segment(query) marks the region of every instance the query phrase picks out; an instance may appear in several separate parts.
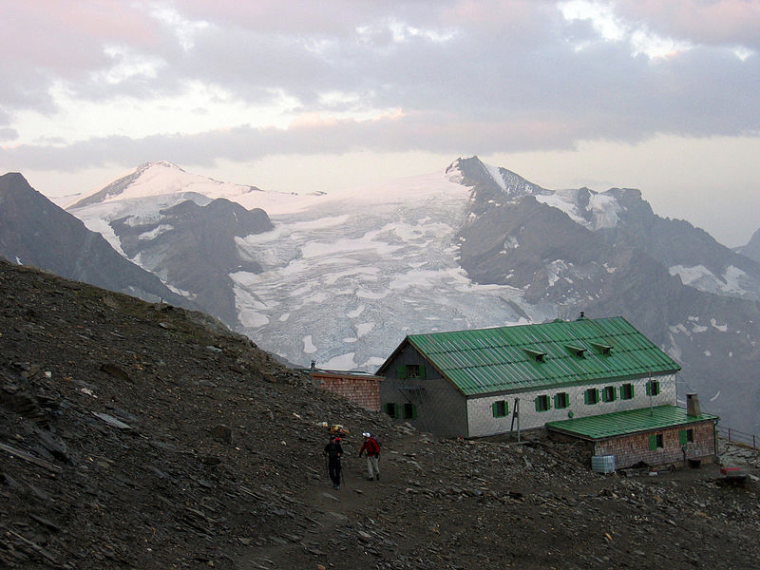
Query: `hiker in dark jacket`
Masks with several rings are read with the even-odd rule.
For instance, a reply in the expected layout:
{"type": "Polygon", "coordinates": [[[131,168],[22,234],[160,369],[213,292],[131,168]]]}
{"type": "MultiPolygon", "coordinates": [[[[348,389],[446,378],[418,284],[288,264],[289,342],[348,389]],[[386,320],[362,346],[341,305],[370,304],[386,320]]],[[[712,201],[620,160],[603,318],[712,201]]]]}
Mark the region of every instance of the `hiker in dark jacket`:
{"type": "Polygon", "coordinates": [[[379,462],[380,454],[380,446],[377,440],[368,432],[363,432],[364,442],[359,452],[359,456],[360,458],[365,451],[367,455],[368,476],[370,480],[379,480],[380,478],[379,462]]]}
{"type": "Polygon", "coordinates": [[[325,446],[323,454],[327,458],[328,464],[328,472],[334,489],[340,489],[341,479],[341,458],[343,454],[343,450],[341,444],[341,438],[336,436],[332,436],[329,443],[325,446]]]}

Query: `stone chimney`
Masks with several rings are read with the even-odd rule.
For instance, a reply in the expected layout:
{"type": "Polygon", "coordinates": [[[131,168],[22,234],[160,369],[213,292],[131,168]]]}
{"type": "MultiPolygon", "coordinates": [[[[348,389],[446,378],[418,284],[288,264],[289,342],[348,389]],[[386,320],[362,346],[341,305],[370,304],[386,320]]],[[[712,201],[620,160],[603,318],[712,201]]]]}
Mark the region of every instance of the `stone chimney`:
{"type": "Polygon", "coordinates": [[[697,416],[701,415],[701,409],[698,395],[694,393],[690,393],[686,395],[687,397],[687,416],[697,416]]]}

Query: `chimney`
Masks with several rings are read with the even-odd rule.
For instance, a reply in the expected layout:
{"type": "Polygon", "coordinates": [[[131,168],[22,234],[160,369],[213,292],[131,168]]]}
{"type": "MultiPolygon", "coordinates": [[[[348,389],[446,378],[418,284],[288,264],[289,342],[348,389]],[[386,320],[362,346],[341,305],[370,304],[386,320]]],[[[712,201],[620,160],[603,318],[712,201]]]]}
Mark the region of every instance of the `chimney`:
{"type": "Polygon", "coordinates": [[[686,395],[687,397],[687,416],[697,416],[701,415],[701,409],[698,395],[695,393],[690,393],[686,395]]]}

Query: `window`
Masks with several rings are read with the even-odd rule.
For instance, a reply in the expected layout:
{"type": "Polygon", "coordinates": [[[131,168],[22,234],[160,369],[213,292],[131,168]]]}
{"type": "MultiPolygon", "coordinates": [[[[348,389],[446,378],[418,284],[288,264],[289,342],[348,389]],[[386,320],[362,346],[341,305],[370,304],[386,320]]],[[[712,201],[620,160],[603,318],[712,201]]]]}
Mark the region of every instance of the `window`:
{"type": "Polygon", "coordinates": [[[507,416],[509,412],[509,408],[507,400],[500,400],[493,402],[492,407],[492,411],[493,417],[503,417],[507,416]]]}
{"type": "Polygon", "coordinates": [[[616,400],[616,390],[614,386],[606,386],[602,391],[602,400],[605,402],[612,402],[616,400]]]}
{"type": "Polygon", "coordinates": [[[385,406],[385,411],[390,417],[394,418],[398,418],[399,416],[399,412],[398,407],[396,403],[386,403],[385,406]]]}
{"type": "Polygon", "coordinates": [[[649,450],[655,450],[664,448],[664,443],[663,434],[653,434],[649,436],[649,450]]]}
{"type": "Polygon", "coordinates": [[[680,430],[679,435],[679,442],[683,445],[694,442],[694,429],[687,429],[685,430],[680,430]]]}
{"type": "Polygon", "coordinates": [[[657,396],[661,392],[660,386],[660,382],[656,380],[649,380],[646,385],[646,392],[648,396],[657,396]]]}
{"type": "Polygon", "coordinates": [[[404,403],[403,406],[403,419],[415,419],[417,416],[417,409],[415,405],[411,403],[404,403]]]}
{"type": "Polygon", "coordinates": [[[400,379],[415,378],[423,379],[426,378],[426,370],[424,365],[418,364],[410,364],[406,365],[399,365],[398,376],[400,379]]]}
{"type": "Polygon", "coordinates": [[[570,403],[570,398],[568,393],[561,392],[563,393],[558,393],[554,395],[554,407],[557,409],[564,409],[569,407],[570,403]]]}
{"type": "Polygon", "coordinates": [[[535,398],[535,403],[536,411],[540,412],[547,411],[551,408],[551,403],[550,399],[548,395],[541,395],[535,398]]]}
{"type": "Polygon", "coordinates": [[[629,400],[634,398],[634,388],[633,384],[628,383],[624,384],[620,387],[620,398],[623,400],[629,400]]]}
{"type": "Polygon", "coordinates": [[[599,402],[599,390],[594,388],[590,388],[585,391],[584,396],[584,400],[585,404],[590,405],[595,404],[599,402]]]}

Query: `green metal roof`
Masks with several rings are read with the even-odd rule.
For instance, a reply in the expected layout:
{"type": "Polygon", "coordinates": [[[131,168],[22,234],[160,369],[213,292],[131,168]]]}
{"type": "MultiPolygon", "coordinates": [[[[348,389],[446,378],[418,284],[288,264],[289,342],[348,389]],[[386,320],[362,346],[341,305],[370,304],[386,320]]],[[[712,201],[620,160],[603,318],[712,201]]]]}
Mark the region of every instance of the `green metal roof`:
{"type": "Polygon", "coordinates": [[[633,433],[651,431],[710,420],[719,420],[718,416],[707,414],[701,414],[697,416],[688,416],[686,409],[670,405],[663,405],[650,408],[646,408],[546,423],[547,429],[590,439],[602,439],[625,435],[633,433]]]}
{"type": "MultiPolygon", "coordinates": [[[[615,380],[678,372],[680,366],[621,316],[597,319],[585,319],[485,329],[411,335],[405,341],[414,346],[444,377],[449,379],[465,396],[615,380]]],[[[391,357],[380,369],[379,373],[390,363],[391,357]]]]}

